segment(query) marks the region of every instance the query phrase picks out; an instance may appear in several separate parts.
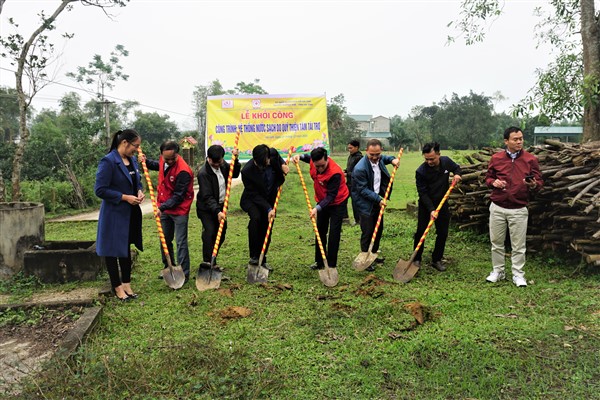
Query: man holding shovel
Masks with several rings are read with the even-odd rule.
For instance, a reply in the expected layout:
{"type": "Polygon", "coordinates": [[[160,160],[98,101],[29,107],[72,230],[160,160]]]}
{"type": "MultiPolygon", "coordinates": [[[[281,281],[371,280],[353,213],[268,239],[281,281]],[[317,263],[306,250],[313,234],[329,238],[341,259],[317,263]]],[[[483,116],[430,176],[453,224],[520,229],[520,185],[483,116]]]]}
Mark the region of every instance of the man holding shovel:
{"type": "MultiPolygon", "coordinates": [[[[316,218],[317,228],[326,254],[327,264],[330,268],[336,268],[343,219],[347,212],[347,200],[349,196],[349,191],[345,181],[344,174],[340,166],[327,155],[327,150],[323,148],[315,148],[310,154],[296,155],[293,159],[296,164],[300,160],[310,164],[310,174],[314,184],[315,197],[317,204],[311,211],[310,216],[316,218]],[[329,243],[326,235],[329,229],[329,243]]],[[[319,246],[315,246],[315,263],[310,267],[314,269],[324,269],[324,263],[319,246]]]]}
{"type": "MultiPolygon", "coordinates": [[[[382,155],[382,143],[377,139],[371,139],[367,142],[366,155],[356,165],[352,174],[352,197],[355,201],[360,215],[361,237],[360,242],[361,248],[361,252],[368,253],[371,240],[379,215],[381,207],[386,207],[385,192],[390,179],[390,175],[386,167],[387,164],[398,165],[400,160],[392,156],[382,155]]],[[[378,251],[379,245],[383,230],[383,215],[376,235],[372,250],[373,254],[378,251]]],[[[379,257],[374,261],[378,263],[383,263],[383,257],[379,257]]],[[[376,268],[371,264],[366,270],[372,271],[376,268]]]]}
{"type": "MultiPolygon", "coordinates": [[[[172,263],[175,264],[173,257],[173,246],[172,242],[175,235],[177,248],[177,265],[181,266],[184,272],[186,282],[189,278],[190,268],[190,262],[188,246],[188,222],[190,209],[194,198],[193,179],[193,174],[190,168],[183,158],[179,156],[179,146],[177,142],[168,140],[161,144],[160,149],[161,156],[158,161],[146,160],[148,169],[158,171],[157,204],[159,216],[172,263]]],[[[163,253],[163,262],[166,267],[167,263],[163,253]]]]}
{"type": "MultiPolygon", "coordinates": [[[[254,266],[258,265],[264,239],[268,228],[269,220],[275,218],[275,213],[273,209],[279,186],[283,184],[289,168],[275,149],[270,149],[266,144],[261,144],[254,147],[252,151],[252,159],[247,162],[241,171],[244,188],[239,205],[249,215],[248,234],[250,259],[249,264],[254,266]]],[[[270,237],[266,247],[262,266],[270,271],[273,269],[267,264],[266,255],[270,241],[270,237]]]]}
{"type": "MultiPolygon", "coordinates": [[[[219,145],[213,145],[208,148],[207,153],[206,161],[204,165],[200,170],[197,176],[199,188],[196,205],[197,216],[201,220],[203,228],[202,233],[202,239],[203,245],[202,250],[203,262],[210,264],[214,245],[217,237],[217,233],[220,222],[226,218],[223,209],[227,183],[227,178],[229,174],[230,165],[224,161],[225,149],[219,145]]],[[[240,173],[241,165],[237,157],[238,153],[238,149],[233,149],[232,153],[236,156],[232,178],[237,178],[240,173]]],[[[227,227],[227,221],[224,222],[219,248],[224,243],[227,227]]]]}
{"type": "MultiPolygon", "coordinates": [[[[444,203],[438,213],[435,209],[444,197],[449,188],[449,174],[453,174],[453,183],[458,183],[461,179],[461,167],[448,157],[440,155],[440,145],[436,142],[424,144],[422,151],[425,162],[419,166],[416,172],[416,185],[419,197],[418,206],[418,221],[417,230],[414,237],[414,248],[416,248],[431,219],[434,219],[436,228],[436,241],[432,256],[432,267],[440,271],[446,271],[446,266],[442,260],[449,228],[450,216],[448,203],[444,203]]],[[[421,246],[414,258],[413,264],[420,267],[424,245],[421,246]]]]}

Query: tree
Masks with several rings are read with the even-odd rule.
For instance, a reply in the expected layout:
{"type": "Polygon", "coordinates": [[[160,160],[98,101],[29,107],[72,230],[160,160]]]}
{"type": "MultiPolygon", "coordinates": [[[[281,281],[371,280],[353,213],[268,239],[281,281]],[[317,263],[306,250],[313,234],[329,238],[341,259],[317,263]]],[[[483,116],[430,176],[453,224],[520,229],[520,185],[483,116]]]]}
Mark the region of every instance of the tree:
{"type": "Polygon", "coordinates": [[[171,118],[167,115],[160,115],[156,112],[146,113],[139,111],[134,111],[135,119],[133,123],[133,127],[140,135],[142,139],[148,145],[144,145],[144,152],[147,154],[157,154],[160,144],[167,139],[176,139],[178,135],[178,127],[176,123],[169,120],[171,118]]]}
{"type": "MultiPolygon", "coordinates": [[[[557,52],[556,60],[543,71],[538,71],[537,83],[529,92],[527,97],[515,106],[515,113],[527,116],[535,109],[539,109],[540,113],[554,121],[565,119],[576,119],[583,118],[583,132],[582,141],[600,140],[600,20],[593,0],[549,0],[549,8],[538,7],[536,11],[542,19],[536,30],[540,42],[548,42],[557,52]]],[[[455,25],[468,45],[485,40],[485,23],[501,15],[505,2],[500,0],[463,0],[461,4],[461,16],[455,25]]],[[[454,41],[456,37],[449,37],[449,41],[454,41]]]]}
{"type": "MultiPolygon", "coordinates": [[[[45,71],[51,60],[54,48],[48,37],[44,32],[54,30],[57,17],[65,10],[71,10],[73,3],[79,2],[86,5],[100,8],[106,12],[106,8],[116,6],[125,6],[129,0],[63,0],[48,18],[42,11],[40,15],[40,23],[26,41],[20,33],[11,34],[5,37],[0,37],[0,43],[7,51],[1,53],[2,57],[11,58],[11,64],[16,67],[15,77],[19,106],[19,133],[20,139],[15,151],[13,160],[12,183],[12,201],[20,200],[21,196],[20,183],[24,151],[29,138],[29,133],[27,127],[27,118],[28,110],[35,94],[48,82],[46,79],[47,75],[45,71]],[[23,82],[23,76],[28,77],[29,85],[29,90],[26,94],[23,82]]],[[[9,23],[15,27],[19,27],[13,19],[9,18],[9,23]]],[[[65,34],[66,39],[73,36],[65,34]]]]}
{"type": "Polygon", "coordinates": [[[431,121],[431,125],[432,139],[442,144],[455,149],[473,149],[489,144],[494,132],[495,125],[495,121],[493,117],[493,107],[491,98],[481,94],[477,94],[470,91],[469,96],[460,96],[453,92],[450,100],[445,98],[437,104],[439,108],[435,113],[431,121]]]}
{"type": "Polygon", "coordinates": [[[19,110],[18,95],[16,89],[5,87],[0,87],[0,142],[13,142],[18,137],[19,125],[19,110]]]}
{"type": "Polygon", "coordinates": [[[254,81],[250,83],[246,83],[242,81],[236,84],[235,89],[236,94],[268,94],[259,84],[260,80],[255,78],[254,81]]]}
{"type": "Polygon", "coordinates": [[[390,134],[391,132],[390,144],[396,148],[403,147],[407,148],[414,143],[414,135],[409,132],[406,122],[400,116],[396,115],[391,118],[390,123],[390,134]]]}
{"type": "Polygon", "coordinates": [[[95,86],[96,92],[96,96],[103,106],[105,118],[106,142],[108,146],[110,144],[111,136],[109,109],[110,102],[106,101],[105,93],[105,89],[113,89],[117,80],[121,80],[128,81],[129,75],[123,73],[123,68],[119,63],[121,57],[126,57],[130,54],[123,45],[117,44],[106,62],[98,53],[93,56],[93,60],[89,62],[87,67],[78,67],[76,73],[72,72],[67,73],[66,75],[80,83],[95,86]]]}
{"type": "Polygon", "coordinates": [[[346,144],[351,140],[360,137],[360,133],[357,122],[347,115],[347,110],[345,104],[345,98],[343,94],[338,94],[329,101],[327,105],[327,118],[330,147],[331,152],[334,152],[336,145],[338,148],[345,148],[346,144]]]}

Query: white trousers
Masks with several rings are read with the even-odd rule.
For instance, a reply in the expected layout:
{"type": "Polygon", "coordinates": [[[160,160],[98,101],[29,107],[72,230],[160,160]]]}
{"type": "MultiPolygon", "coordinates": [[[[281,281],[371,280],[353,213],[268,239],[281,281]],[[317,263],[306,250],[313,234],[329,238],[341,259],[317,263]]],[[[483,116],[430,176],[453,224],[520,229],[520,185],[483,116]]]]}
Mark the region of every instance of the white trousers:
{"type": "Polygon", "coordinates": [[[494,272],[503,272],[505,268],[505,242],[507,226],[509,231],[512,251],[511,257],[512,271],[513,276],[524,277],[524,272],[523,270],[525,262],[527,225],[528,221],[528,209],[525,207],[517,209],[507,209],[497,205],[492,202],[489,208],[490,213],[489,226],[489,230],[491,245],[491,259],[494,272]]]}

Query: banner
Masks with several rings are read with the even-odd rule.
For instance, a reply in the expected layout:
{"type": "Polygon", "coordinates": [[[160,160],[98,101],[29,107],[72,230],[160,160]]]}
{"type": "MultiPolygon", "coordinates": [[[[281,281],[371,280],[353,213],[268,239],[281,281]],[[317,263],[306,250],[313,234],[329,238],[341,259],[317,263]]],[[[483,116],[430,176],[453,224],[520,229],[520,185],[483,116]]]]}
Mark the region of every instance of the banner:
{"type": "Polygon", "coordinates": [[[291,145],[295,148],[295,154],[307,153],[318,147],[325,147],[329,152],[329,142],[327,124],[327,112],[325,95],[218,95],[220,96],[207,96],[206,148],[214,144],[222,145],[226,150],[225,160],[230,160],[236,132],[239,128],[240,136],[238,147],[240,161],[246,161],[252,159],[252,150],[256,145],[265,144],[278,150],[284,160],[291,145]]]}

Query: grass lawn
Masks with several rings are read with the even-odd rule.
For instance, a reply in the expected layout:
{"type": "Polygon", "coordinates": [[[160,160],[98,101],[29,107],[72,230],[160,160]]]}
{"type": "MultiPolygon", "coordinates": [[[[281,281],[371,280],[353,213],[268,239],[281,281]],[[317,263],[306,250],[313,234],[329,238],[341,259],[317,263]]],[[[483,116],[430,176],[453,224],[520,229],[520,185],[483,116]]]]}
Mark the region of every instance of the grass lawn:
{"type": "MultiPolygon", "coordinates": [[[[483,280],[490,270],[488,235],[451,229],[446,251],[449,267],[443,274],[425,265],[410,284],[395,283],[391,275],[398,258],[409,259],[417,219],[402,210],[408,200],[415,200],[414,171],[422,160],[420,154],[408,153],[403,158],[386,218],[381,250],[387,261],[371,277],[350,267],[359,250],[360,227],[343,226],[338,287],[328,289],[320,283],[317,273],[309,269],[314,253],[314,238],[299,180],[294,167],[285,184],[269,253],[269,263],[276,267],[267,285],[250,285],[245,282],[247,260],[247,215],[238,208],[242,186],[233,189],[227,238],[218,259],[232,281],[222,283],[222,291],[198,292],[192,281],[176,292],[156,278],[162,266],[154,221],[149,215],[144,220],[145,251],[140,255],[133,273],[133,286],[141,297],[125,304],[109,299],[97,328],[71,361],[55,361],[26,386],[21,398],[132,399],[492,399],[600,399],[600,274],[551,254],[527,256],[526,276],[531,285],[519,289],[508,281],[489,285],[483,280]],[[425,322],[419,325],[410,311],[422,307],[425,322]],[[252,312],[244,318],[231,318],[236,306],[252,312]]],[[[47,240],[95,239],[96,223],[46,223],[47,240]]],[[[193,212],[190,218],[189,235],[193,274],[201,260],[201,224],[193,212]]],[[[426,242],[424,261],[429,261],[435,230],[426,242]]],[[[307,164],[302,164],[305,179],[309,180],[307,164]]],[[[338,156],[339,162],[345,166],[345,156],[338,156]]]]}

